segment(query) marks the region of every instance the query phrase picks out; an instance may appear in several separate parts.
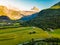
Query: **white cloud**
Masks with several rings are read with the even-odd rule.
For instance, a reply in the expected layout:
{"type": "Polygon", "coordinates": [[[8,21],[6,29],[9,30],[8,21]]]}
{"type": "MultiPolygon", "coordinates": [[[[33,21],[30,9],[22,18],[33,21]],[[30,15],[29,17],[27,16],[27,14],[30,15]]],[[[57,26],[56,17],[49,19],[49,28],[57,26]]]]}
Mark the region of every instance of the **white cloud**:
{"type": "Polygon", "coordinates": [[[26,10],[30,10],[28,9],[29,7],[20,1],[21,2],[16,2],[16,0],[0,0],[0,5],[9,6],[7,7],[14,8],[15,6],[15,9],[26,10]]]}
{"type": "Polygon", "coordinates": [[[8,5],[9,4],[9,0],[0,0],[0,5],[8,5]]]}

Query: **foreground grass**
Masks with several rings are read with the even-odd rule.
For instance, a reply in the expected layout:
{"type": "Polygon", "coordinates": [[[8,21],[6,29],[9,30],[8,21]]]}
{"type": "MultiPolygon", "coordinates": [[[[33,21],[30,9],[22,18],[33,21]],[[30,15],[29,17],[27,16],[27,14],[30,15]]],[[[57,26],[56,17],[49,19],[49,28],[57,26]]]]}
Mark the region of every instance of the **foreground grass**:
{"type": "Polygon", "coordinates": [[[33,37],[35,39],[48,38],[50,36],[48,34],[41,29],[39,28],[27,27],[21,27],[17,28],[12,28],[4,29],[0,29],[0,45],[16,45],[20,43],[25,43],[23,42],[30,41],[33,37]],[[30,32],[37,32],[33,34],[34,33],[30,34],[30,32]]]}
{"type": "Polygon", "coordinates": [[[56,29],[52,32],[49,32],[49,34],[50,34],[52,38],[60,38],[60,29],[56,29]]]}

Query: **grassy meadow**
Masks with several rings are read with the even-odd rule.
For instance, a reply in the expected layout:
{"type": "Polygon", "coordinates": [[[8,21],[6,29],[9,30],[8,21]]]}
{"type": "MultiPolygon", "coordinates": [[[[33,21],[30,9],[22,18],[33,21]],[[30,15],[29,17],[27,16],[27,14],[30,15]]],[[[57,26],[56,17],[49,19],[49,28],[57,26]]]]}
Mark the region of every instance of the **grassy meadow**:
{"type": "Polygon", "coordinates": [[[52,32],[49,32],[49,34],[50,34],[52,38],[59,38],[60,40],[60,29],[56,29],[52,32]]]}
{"type": "Polygon", "coordinates": [[[15,45],[29,41],[33,38],[36,39],[49,38],[49,36],[46,32],[39,28],[33,27],[21,27],[17,28],[10,28],[4,29],[0,29],[0,45],[15,45]],[[36,33],[33,33],[34,32],[36,33]]]}

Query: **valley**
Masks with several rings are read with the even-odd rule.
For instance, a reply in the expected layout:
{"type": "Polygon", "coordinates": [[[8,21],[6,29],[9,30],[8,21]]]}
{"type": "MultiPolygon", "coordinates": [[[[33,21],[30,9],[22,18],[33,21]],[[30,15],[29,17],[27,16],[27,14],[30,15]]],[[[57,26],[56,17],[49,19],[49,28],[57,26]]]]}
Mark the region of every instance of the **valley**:
{"type": "Polygon", "coordinates": [[[31,10],[27,11],[16,10],[15,8],[13,9],[11,9],[5,6],[0,6],[0,45],[21,45],[19,44],[24,45],[60,45],[60,2],[57,3],[49,8],[41,10],[41,11],[36,7],[34,6],[31,10]],[[43,42],[40,42],[41,41],[43,42]]]}

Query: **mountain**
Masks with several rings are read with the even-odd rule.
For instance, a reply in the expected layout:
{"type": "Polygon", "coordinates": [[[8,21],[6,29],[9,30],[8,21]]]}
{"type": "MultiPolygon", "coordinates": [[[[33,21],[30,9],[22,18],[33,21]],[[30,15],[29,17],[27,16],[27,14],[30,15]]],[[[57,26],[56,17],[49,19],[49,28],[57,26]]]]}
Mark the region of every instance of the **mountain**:
{"type": "Polygon", "coordinates": [[[28,16],[33,14],[38,12],[33,11],[29,10],[31,11],[23,11],[22,13],[24,16],[28,16]]]}
{"type": "Polygon", "coordinates": [[[35,26],[41,28],[45,30],[46,29],[51,29],[49,28],[55,29],[56,28],[60,28],[60,7],[57,8],[56,10],[56,6],[58,6],[59,5],[60,6],[60,3],[60,2],[47,9],[45,9],[39,12],[37,16],[38,17],[36,17],[33,19],[22,23],[23,26],[35,26]],[[55,8],[52,8],[53,7],[55,8]]]}
{"type": "Polygon", "coordinates": [[[38,12],[27,16],[22,17],[20,20],[24,21],[28,21],[34,18],[38,15],[38,12]]]}
{"type": "Polygon", "coordinates": [[[0,6],[0,16],[7,16],[8,17],[12,20],[17,20],[25,16],[28,16],[33,14],[36,13],[36,9],[35,11],[23,11],[13,8],[11,8],[7,6],[0,6]]]}
{"type": "Polygon", "coordinates": [[[34,6],[31,10],[38,12],[40,11],[38,8],[34,6]]]}
{"type": "Polygon", "coordinates": [[[38,13],[40,10],[36,7],[34,6],[31,10],[27,11],[24,11],[21,13],[25,15],[23,16],[29,16],[33,14],[38,13]]]}
{"type": "Polygon", "coordinates": [[[24,11],[24,15],[25,14],[20,20],[24,21],[28,21],[36,17],[38,14],[40,10],[36,7],[34,7],[29,11],[24,11]]]}
{"type": "Polygon", "coordinates": [[[7,16],[11,19],[14,20],[21,18],[22,16],[20,12],[21,11],[18,11],[13,9],[9,9],[5,6],[0,6],[0,16],[7,16]]]}

